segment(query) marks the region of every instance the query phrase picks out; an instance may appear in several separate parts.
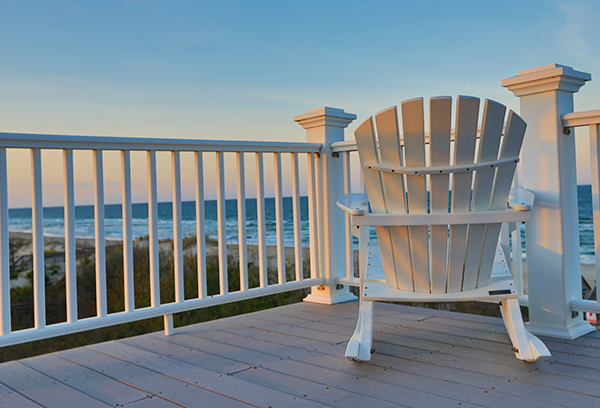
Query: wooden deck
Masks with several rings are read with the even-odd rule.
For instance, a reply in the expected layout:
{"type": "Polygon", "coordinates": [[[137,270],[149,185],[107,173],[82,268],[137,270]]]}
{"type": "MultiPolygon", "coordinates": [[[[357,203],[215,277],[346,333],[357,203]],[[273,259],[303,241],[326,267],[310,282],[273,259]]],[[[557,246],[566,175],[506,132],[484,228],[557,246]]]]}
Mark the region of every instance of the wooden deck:
{"type": "Polygon", "coordinates": [[[240,407],[244,406],[277,407],[382,407],[395,406],[418,407],[600,407],[600,336],[597,332],[573,341],[561,341],[544,338],[553,355],[551,359],[537,363],[525,363],[515,359],[500,319],[384,304],[377,305],[374,341],[375,353],[370,363],[352,363],[343,358],[346,343],[354,328],[357,311],[357,303],[338,304],[332,306],[301,303],[265,311],[179,328],[173,336],[167,337],[161,332],[0,364],[0,407],[94,407],[121,406],[133,408],[146,407],[240,407]]]}

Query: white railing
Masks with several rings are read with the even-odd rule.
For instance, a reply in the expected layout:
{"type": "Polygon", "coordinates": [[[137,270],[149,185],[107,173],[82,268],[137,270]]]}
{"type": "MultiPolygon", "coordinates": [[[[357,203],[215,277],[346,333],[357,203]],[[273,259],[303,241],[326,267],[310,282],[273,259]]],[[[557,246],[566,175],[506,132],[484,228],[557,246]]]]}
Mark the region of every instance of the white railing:
{"type": "MultiPolygon", "coordinates": [[[[580,112],[569,113],[562,116],[563,131],[567,135],[574,135],[570,128],[577,127],[583,127],[587,126],[589,129],[589,140],[591,164],[592,198],[593,210],[594,240],[594,248],[596,256],[595,270],[596,274],[596,286],[600,280],[600,262],[598,262],[598,257],[600,253],[600,110],[580,112]]],[[[600,298],[596,292],[597,301],[578,298],[572,299],[570,303],[571,310],[576,311],[591,312],[600,313],[600,298]]]]}
{"type": "Polygon", "coordinates": [[[199,308],[320,285],[325,282],[316,260],[321,243],[316,233],[316,202],[315,183],[310,183],[308,192],[311,254],[310,278],[304,279],[300,208],[299,155],[308,157],[308,179],[315,180],[316,161],[320,159],[321,143],[278,143],[264,142],[63,136],[0,133],[0,264],[2,275],[0,282],[0,347],[164,315],[167,335],[173,331],[172,314],[199,308]],[[34,328],[11,331],[11,324],[7,168],[7,148],[26,149],[30,150],[32,171],[32,223],[34,328]],[[66,323],[46,324],[45,279],[41,149],[59,149],[63,151],[66,303],[66,323]],[[96,281],[96,317],[78,319],[77,302],[74,179],[73,150],[91,150],[93,154],[96,281]],[[124,312],[108,313],[106,279],[104,199],[105,189],[103,151],[119,150],[121,159],[122,206],[123,228],[124,312]],[[150,306],[136,309],[134,299],[131,163],[131,151],[142,151],[147,153],[150,286],[150,306]],[[157,177],[156,151],[170,152],[173,213],[173,239],[175,302],[162,303],[160,298],[157,177]],[[180,152],[193,152],[195,164],[196,238],[197,252],[198,298],[184,299],[181,175],[180,152]],[[212,296],[207,295],[203,157],[214,153],[216,160],[219,286],[220,294],[212,296]],[[235,154],[237,163],[237,193],[239,236],[240,291],[228,292],[227,241],[225,231],[225,154],[235,154]],[[246,201],[244,159],[245,154],[254,154],[256,162],[257,220],[258,228],[259,287],[249,288],[245,209],[246,201]],[[268,285],[267,252],[264,203],[265,199],[263,161],[266,154],[273,155],[275,175],[277,262],[277,283],[268,285]],[[294,240],[295,280],[286,282],[283,224],[282,154],[290,154],[291,158],[294,240]]]}

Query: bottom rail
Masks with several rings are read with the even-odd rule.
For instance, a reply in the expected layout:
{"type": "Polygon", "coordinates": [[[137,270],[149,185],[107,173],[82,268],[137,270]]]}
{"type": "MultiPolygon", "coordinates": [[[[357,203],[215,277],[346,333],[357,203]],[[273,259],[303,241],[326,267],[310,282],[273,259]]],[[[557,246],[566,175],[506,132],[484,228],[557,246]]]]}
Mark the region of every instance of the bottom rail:
{"type": "Polygon", "coordinates": [[[95,329],[166,315],[183,312],[206,307],[224,304],[280,293],[307,288],[324,284],[324,278],[314,278],[274,285],[262,288],[253,288],[246,291],[231,292],[225,295],[217,295],[201,299],[189,299],[179,303],[169,303],[154,307],[141,308],[130,312],[119,312],[110,314],[104,317],[93,317],[82,319],[72,323],[65,322],[49,325],[41,329],[30,328],[12,332],[6,335],[0,336],[0,347],[18,344],[95,329]]]}

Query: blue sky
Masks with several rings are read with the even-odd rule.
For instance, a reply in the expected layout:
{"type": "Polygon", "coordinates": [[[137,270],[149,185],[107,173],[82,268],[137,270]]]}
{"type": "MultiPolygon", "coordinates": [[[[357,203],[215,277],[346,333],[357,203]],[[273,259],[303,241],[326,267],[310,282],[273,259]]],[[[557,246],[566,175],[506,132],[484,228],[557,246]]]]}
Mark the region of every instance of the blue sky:
{"type": "Polygon", "coordinates": [[[590,1],[376,1],[370,2],[334,1],[269,2],[263,1],[3,1],[0,5],[0,131],[43,133],[197,138],[206,139],[304,140],[304,132],[291,117],[318,106],[333,106],[357,114],[360,119],[349,128],[348,136],[365,117],[411,97],[464,94],[492,98],[518,111],[518,99],[500,85],[500,81],[525,69],[557,62],[592,74],[592,79],[575,97],[576,111],[600,108],[600,48],[600,9],[590,1]]]}

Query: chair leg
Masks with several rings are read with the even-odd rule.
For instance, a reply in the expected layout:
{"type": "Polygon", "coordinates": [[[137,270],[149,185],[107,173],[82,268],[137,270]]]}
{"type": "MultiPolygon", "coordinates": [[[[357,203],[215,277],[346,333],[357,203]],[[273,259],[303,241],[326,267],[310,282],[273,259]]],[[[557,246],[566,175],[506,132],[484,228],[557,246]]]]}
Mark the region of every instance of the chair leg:
{"type": "Polygon", "coordinates": [[[355,361],[367,361],[371,359],[372,340],[374,308],[374,301],[361,301],[357,325],[354,333],[348,343],[345,356],[348,360],[355,361]]]}
{"type": "Polygon", "coordinates": [[[543,342],[535,336],[527,331],[523,322],[519,306],[518,299],[503,299],[501,305],[501,310],[504,322],[513,346],[513,350],[518,359],[532,362],[539,359],[543,360],[551,356],[551,354],[543,342]]]}

